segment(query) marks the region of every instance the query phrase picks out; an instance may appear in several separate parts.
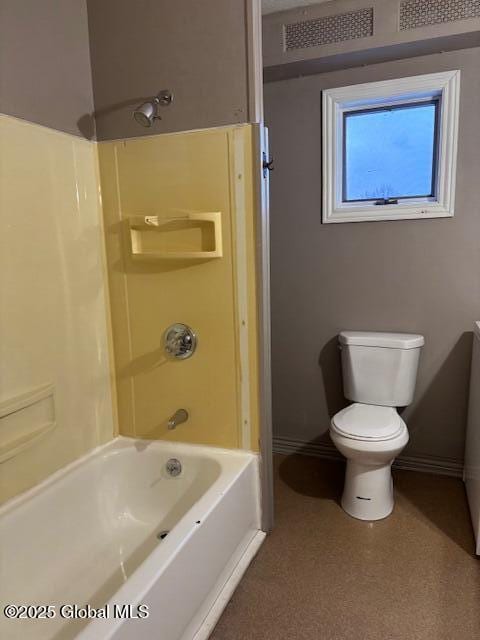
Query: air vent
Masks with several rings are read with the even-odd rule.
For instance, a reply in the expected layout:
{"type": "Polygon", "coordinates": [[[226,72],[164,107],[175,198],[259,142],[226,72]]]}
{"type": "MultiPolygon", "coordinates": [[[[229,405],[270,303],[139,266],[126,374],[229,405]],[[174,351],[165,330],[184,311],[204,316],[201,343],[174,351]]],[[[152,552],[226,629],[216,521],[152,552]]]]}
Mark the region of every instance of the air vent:
{"type": "Polygon", "coordinates": [[[373,8],[367,8],[346,13],[303,21],[284,25],[284,47],[286,51],[296,50],[373,36],[373,8]]]}
{"type": "Polygon", "coordinates": [[[480,17],[480,0],[403,0],[400,4],[400,30],[408,30],[420,27],[451,22],[472,18],[476,18],[480,17]]]}

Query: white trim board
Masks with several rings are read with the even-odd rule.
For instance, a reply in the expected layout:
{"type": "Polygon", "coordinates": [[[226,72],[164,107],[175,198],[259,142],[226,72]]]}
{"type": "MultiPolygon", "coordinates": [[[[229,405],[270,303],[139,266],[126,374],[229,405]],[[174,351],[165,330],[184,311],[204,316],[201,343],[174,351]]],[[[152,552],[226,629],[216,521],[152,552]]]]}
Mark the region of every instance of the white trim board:
{"type": "MultiPolygon", "coordinates": [[[[451,458],[432,456],[400,456],[394,460],[393,469],[411,470],[415,471],[449,476],[453,477],[462,478],[463,472],[463,461],[451,458]]],[[[315,443],[277,436],[273,438],[273,449],[274,453],[286,454],[297,454],[333,460],[340,460],[344,458],[336,449],[332,443],[315,443]]]]}
{"type": "Polygon", "coordinates": [[[259,410],[260,430],[259,435],[261,459],[260,469],[262,517],[261,524],[262,530],[268,532],[272,529],[274,519],[273,486],[272,438],[271,330],[270,261],[270,227],[269,188],[269,172],[263,170],[263,153],[267,159],[269,155],[268,136],[268,129],[262,125],[253,125],[253,137],[255,168],[255,205],[260,213],[256,218],[257,257],[256,264],[256,280],[258,295],[257,301],[258,311],[259,381],[259,410]]]}

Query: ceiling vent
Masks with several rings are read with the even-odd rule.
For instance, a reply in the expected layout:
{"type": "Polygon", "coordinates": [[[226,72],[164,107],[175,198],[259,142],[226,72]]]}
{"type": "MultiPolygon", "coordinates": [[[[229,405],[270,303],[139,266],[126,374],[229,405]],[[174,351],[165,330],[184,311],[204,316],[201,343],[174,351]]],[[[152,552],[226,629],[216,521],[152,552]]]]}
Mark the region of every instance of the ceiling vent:
{"type": "Polygon", "coordinates": [[[421,27],[480,17],[480,0],[403,0],[400,4],[400,30],[408,30],[421,27]]]}
{"type": "Polygon", "coordinates": [[[337,15],[322,17],[284,25],[284,50],[289,51],[302,49],[368,37],[373,35],[373,8],[367,8],[337,15]]]}

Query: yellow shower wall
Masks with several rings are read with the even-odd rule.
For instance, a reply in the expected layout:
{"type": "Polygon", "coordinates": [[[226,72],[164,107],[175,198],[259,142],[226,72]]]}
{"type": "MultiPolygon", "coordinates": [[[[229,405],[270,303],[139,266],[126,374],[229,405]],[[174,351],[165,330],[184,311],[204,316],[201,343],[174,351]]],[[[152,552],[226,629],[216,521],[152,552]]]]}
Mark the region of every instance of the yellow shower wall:
{"type": "Polygon", "coordinates": [[[58,469],[114,436],[114,425],[109,356],[105,266],[95,143],[0,114],[0,502],[38,483],[58,469]],[[47,386],[51,391],[48,401],[48,428],[42,431],[45,419],[32,408],[9,415],[9,406],[14,398],[47,386]],[[15,446],[22,438],[25,446],[15,446]],[[40,436],[32,437],[38,428],[40,436]]]}
{"type": "MultiPolygon", "coordinates": [[[[255,280],[255,233],[252,126],[246,125],[101,143],[98,147],[110,288],[120,428],[121,434],[145,438],[157,438],[233,448],[258,449],[257,322],[255,280]],[[143,261],[131,257],[128,220],[132,216],[157,215],[164,219],[182,216],[187,212],[221,212],[223,257],[208,260],[162,259],[143,261]],[[192,358],[174,362],[164,355],[163,335],[167,327],[177,321],[191,326],[198,336],[198,347],[192,358]],[[167,429],[167,420],[180,407],[190,413],[190,420],[171,431],[167,429]]],[[[168,246],[169,235],[161,240],[168,246]]]]}

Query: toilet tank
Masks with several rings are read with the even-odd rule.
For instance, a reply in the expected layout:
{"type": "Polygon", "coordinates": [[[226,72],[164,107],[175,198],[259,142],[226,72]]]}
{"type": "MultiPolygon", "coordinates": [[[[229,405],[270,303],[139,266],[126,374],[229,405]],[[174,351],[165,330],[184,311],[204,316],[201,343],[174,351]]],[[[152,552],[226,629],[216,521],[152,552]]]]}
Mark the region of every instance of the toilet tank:
{"type": "Polygon", "coordinates": [[[344,331],[339,334],[341,352],[344,392],[346,398],[359,403],[398,407],[409,405],[412,401],[415,388],[420,351],[425,342],[423,336],[414,334],[352,331],[344,331]]]}

